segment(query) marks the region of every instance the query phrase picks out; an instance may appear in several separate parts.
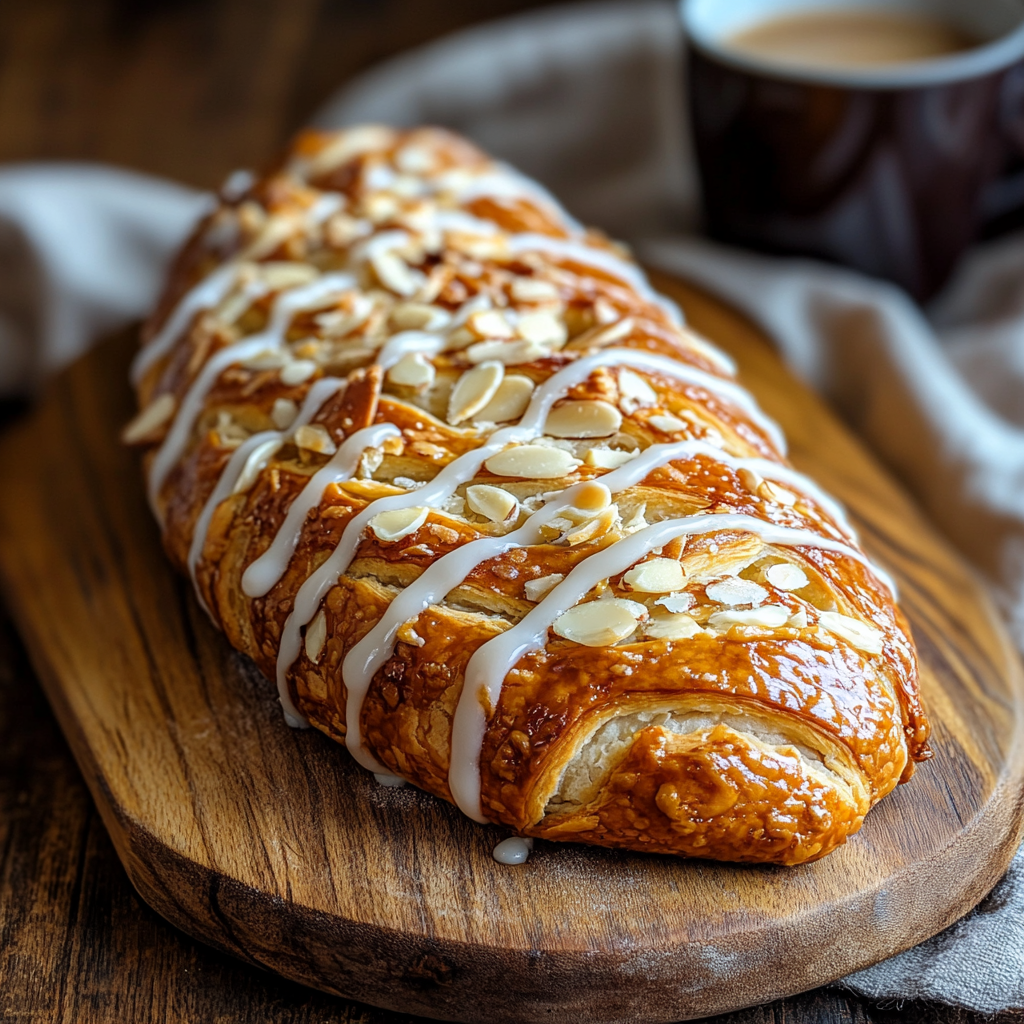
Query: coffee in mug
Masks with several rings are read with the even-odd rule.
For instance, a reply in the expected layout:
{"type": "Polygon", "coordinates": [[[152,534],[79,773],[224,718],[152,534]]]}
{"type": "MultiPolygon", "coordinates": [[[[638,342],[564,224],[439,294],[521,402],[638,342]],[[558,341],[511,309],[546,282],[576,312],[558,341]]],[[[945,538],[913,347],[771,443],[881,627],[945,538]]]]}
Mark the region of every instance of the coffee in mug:
{"type": "Polygon", "coordinates": [[[982,42],[958,26],[926,15],[875,10],[838,10],[821,8],[767,19],[741,29],[726,38],[726,46],[752,55],[807,67],[867,67],[931,59],[965,51],[982,42]]]}
{"type": "Polygon", "coordinates": [[[705,230],[719,240],[772,253],[816,256],[894,281],[921,300],[940,289],[963,251],[980,233],[1024,215],[1024,0],[747,0],[679,0],[687,38],[690,111],[701,179],[705,230]]]}

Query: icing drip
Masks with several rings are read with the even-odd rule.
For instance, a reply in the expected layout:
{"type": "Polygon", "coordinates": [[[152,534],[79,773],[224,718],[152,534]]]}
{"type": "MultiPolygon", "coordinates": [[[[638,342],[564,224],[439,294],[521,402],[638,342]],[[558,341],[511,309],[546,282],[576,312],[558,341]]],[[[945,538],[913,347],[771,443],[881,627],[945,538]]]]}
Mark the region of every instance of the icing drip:
{"type": "Polygon", "coordinates": [[[389,423],[381,423],[364,428],[349,436],[327,463],[313,475],[298,496],[292,501],[285,518],[268,549],[247,567],[241,582],[243,592],[250,598],[264,597],[284,574],[300,538],[303,525],[310,511],[319,506],[327,486],[352,479],[363,453],[368,448],[379,447],[387,437],[401,437],[401,430],[389,423]]]}
{"type": "Polygon", "coordinates": [[[661,522],[634,533],[584,560],[516,625],[481,646],[468,662],[462,691],[453,722],[449,785],[454,800],[463,812],[481,823],[487,821],[482,809],[479,761],[490,711],[498,706],[505,677],[522,657],[545,646],[551,625],[563,614],[581,601],[599,582],[625,571],[653,550],[678,537],[729,530],[740,530],[756,534],[768,543],[789,547],[805,546],[832,551],[857,560],[877,576],[891,591],[894,587],[886,573],[872,565],[861,552],[837,541],[829,540],[807,530],[779,526],[742,514],[709,515],[703,514],[661,522]]]}
{"type": "Polygon", "coordinates": [[[494,847],[492,855],[495,861],[499,863],[512,866],[526,863],[533,848],[533,839],[514,836],[499,843],[494,847]]]}
{"type": "MultiPolygon", "coordinates": [[[[311,387],[301,409],[287,431],[263,431],[250,437],[232,453],[198,518],[194,530],[188,558],[188,567],[198,601],[209,616],[210,611],[200,591],[196,578],[196,568],[204,550],[212,517],[219,504],[231,495],[242,472],[252,453],[263,444],[281,443],[298,428],[308,423],[328,399],[345,386],[345,381],[338,378],[322,378],[311,387]]],[[[268,446],[268,459],[273,455],[268,446]]]]}
{"type": "Polygon", "coordinates": [[[355,282],[351,275],[338,273],[326,274],[307,285],[279,293],[275,299],[269,322],[265,329],[239,342],[222,349],[209,358],[188,391],[163,442],[155,455],[149,474],[149,498],[151,506],[159,519],[158,502],[159,494],[169,472],[182,456],[207,397],[222,372],[230,366],[268,351],[282,348],[287,329],[296,314],[332,294],[353,287],[355,282]]]}

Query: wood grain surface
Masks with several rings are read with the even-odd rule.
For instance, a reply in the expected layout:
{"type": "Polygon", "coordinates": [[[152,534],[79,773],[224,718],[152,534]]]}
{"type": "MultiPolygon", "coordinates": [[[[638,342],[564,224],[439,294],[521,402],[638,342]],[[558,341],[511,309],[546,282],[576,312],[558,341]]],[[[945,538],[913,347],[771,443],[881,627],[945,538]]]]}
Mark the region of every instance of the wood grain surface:
{"type": "MultiPolygon", "coordinates": [[[[108,161],[208,188],[236,165],[258,165],[346,78],[380,59],[467,24],[550,0],[5,0],[0,10],[0,161],[64,158],[108,161]]],[[[407,1024],[412,1018],[312,992],[213,950],[169,926],[141,901],[127,880],[78,770],[49,710],[9,617],[0,601],[0,1020],[100,1024],[132,1022],[283,1022],[287,1024],[407,1024]]],[[[1024,1011],[989,1018],[923,1002],[879,1005],[834,989],[821,989],[715,1020],[717,1024],[963,1024],[1024,1022],[1024,1011]]],[[[0,429],[24,407],[0,402],[0,429]]]]}
{"type": "Polygon", "coordinates": [[[383,790],[324,737],[283,727],[271,685],[247,667],[209,625],[162,557],[133,456],[117,445],[116,432],[132,408],[123,376],[131,339],[101,347],[57,381],[36,412],[0,440],[0,462],[14,498],[0,506],[0,570],[16,619],[129,876],[148,903],[181,928],[230,953],[309,985],[400,1011],[468,1021],[625,1021],[667,1021],[724,1011],[811,988],[915,943],[949,924],[981,899],[1000,875],[1019,841],[1024,748],[1019,742],[1024,695],[1018,662],[972,578],[898,491],[818,402],[788,376],[765,344],[744,321],[690,289],[659,282],[683,301],[693,321],[738,357],[742,379],[788,432],[794,461],[847,503],[871,553],[896,574],[924,664],[924,693],[934,717],[936,758],[872,813],[860,835],[830,858],[798,869],[757,869],[541,843],[525,869],[497,866],[489,854],[501,831],[474,825],[448,806],[414,790],[383,790]]]}

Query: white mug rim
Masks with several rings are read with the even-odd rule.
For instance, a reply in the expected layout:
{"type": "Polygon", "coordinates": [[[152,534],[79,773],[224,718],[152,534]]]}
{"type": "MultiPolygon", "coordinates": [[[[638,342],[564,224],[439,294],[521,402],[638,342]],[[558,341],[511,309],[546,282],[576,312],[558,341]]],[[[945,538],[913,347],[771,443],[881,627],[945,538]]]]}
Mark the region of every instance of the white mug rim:
{"type": "MultiPolygon", "coordinates": [[[[731,47],[694,25],[692,13],[697,4],[707,0],[679,0],[680,16],[688,44],[721,64],[756,76],[802,83],[879,90],[909,89],[943,85],[982,78],[1003,71],[1024,59],[1024,7],[1021,11],[1021,20],[1015,27],[987,42],[960,53],[938,58],[867,68],[834,68],[800,65],[756,56],[731,47]]],[[[869,0],[861,5],[867,8],[884,9],[879,0],[869,0]]]]}

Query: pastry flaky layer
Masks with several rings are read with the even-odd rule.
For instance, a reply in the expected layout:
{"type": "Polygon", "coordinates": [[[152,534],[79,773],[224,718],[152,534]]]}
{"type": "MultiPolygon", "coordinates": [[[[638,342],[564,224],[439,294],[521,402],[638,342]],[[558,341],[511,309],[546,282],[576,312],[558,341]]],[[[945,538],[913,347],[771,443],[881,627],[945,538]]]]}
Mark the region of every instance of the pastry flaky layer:
{"type": "Polygon", "coordinates": [[[142,409],[124,435],[143,448],[150,499],[172,560],[193,578],[199,600],[233,645],[275,680],[288,723],[314,726],[346,745],[360,764],[454,802],[467,814],[535,837],[736,861],[794,864],[823,856],[858,829],[867,811],[928,755],[914,649],[886,575],[866,559],[839,505],[785,462],[785,438],[734,379],[731,361],[685,326],[678,308],[654,291],[623,248],[574,222],[542,188],[447,131],[372,127],[302,135],[267,176],[234,175],[179,257],[132,370],[142,409]]]}

